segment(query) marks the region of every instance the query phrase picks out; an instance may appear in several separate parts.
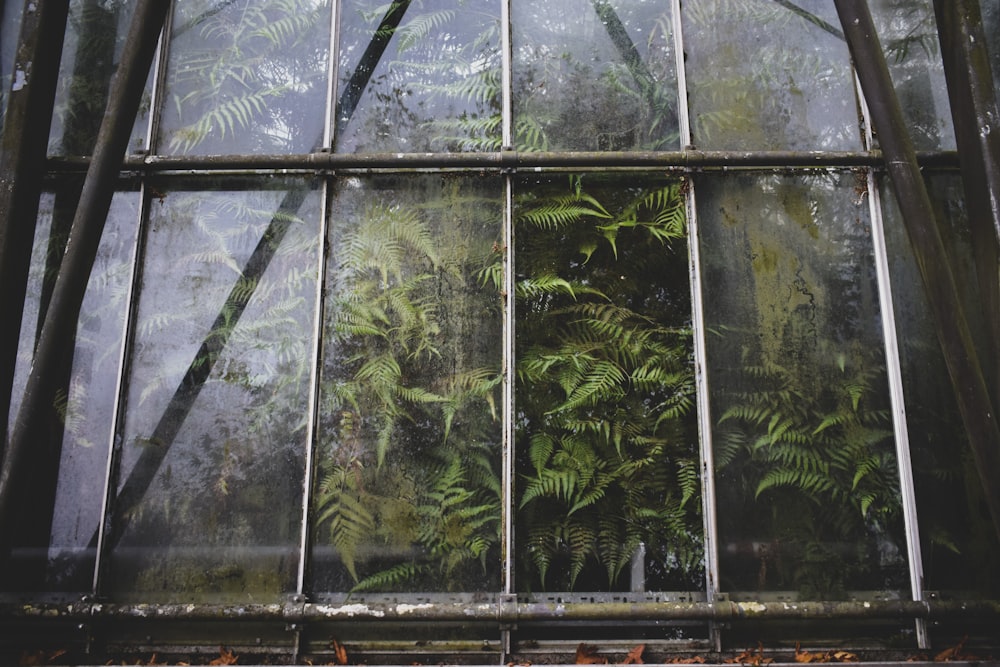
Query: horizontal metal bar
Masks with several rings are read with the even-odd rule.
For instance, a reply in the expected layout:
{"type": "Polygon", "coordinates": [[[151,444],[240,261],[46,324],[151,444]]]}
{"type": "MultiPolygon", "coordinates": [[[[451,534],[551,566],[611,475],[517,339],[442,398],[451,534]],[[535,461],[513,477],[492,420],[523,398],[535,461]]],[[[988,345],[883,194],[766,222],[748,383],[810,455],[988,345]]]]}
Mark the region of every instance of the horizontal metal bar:
{"type": "Polygon", "coordinates": [[[372,622],[497,622],[501,624],[567,621],[726,621],[811,619],[816,620],[941,618],[952,617],[1000,617],[1000,600],[873,601],[742,602],[734,601],[694,602],[578,603],[506,603],[499,601],[476,603],[358,603],[328,604],[301,602],[266,604],[128,604],[89,602],[54,604],[0,603],[0,619],[89,620],[209,620],[307,622],[336,621],[372,622]]]}
{"type": "MultiPolygon", "coordinates": [[[[883,159],[881,151],[822,152],[768,151],[713,151],[686,150],[661,152],[524,152],[512,151],[465,153],[392,153],[350,154],[321,152],[293,155],[137,156],[128,156],[121,169],[141,173],[252,170],[297,171],[321,171],[345,169],[413,169],[418,168],[528,170],[559,168],[676,168],[680,169],[719,168],[822,168],[880,166],[883,159]]],[[[918,153],[920,166],[958,168],[958,154],[954,151],[918,153]]],[[[50,157],[46,165],[50,171],[73,172],[85,170],[89,158],[50,157]]]]}

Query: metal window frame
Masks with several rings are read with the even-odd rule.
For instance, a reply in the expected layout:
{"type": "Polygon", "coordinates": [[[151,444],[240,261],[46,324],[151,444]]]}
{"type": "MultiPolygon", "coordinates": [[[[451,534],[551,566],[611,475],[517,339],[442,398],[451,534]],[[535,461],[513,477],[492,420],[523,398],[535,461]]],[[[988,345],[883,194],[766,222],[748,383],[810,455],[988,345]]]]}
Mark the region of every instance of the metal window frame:
{"type": "MultiPolygon", "coordinates": [[[[517,172],[666,172],[685,179],[696,173],[742,170],[795,172],[801,170],[864,169],[868,180],[884,327],[906,519],[912,589],[911,601],[802,602],[731,602],[719,589],[712,450],[697,219],[693,186],[688,190],[689,257],[695,337],[695,347],[706,558],[705,601],[656,601],[539,603],[518,595],[514,579],[514,537],[513,514],[514,307],[512,298],[504,299],[504,384],[503,481],[506,499],[503,521],[503,590],[491,600],[473,604],[421,604],[417,614],[410,603],[365,605],[308,603],[305,579],[310,539],[310,519],[321,328],[318,315],[315,323],[309,437],[296,589],[289,601],[270,605],[136,605],[96,603],[0,605],[0,618],[89,620],[137,618],[150,614],[159,619],[278,621],[297,624],[344,620],[387,622],[416,620],[448,622],[485,621],[499,625],[502,657],[510,654],[513,629],[519,624],[543,622],[702,621],[710,624],[710,643],[721,649],[721,624],[760,620],[815,618],[834,619],[917,619],[918,646],[927,646],[925,621],[930,618],[994,617],[1000,615],[1000,602],[951,602],[925,599],[913,492],[887,264],[881,231],[882,215],[874,185],[874,173],[883,169],[892,153],[872,149],[869,135],[865,150],[841,152],[763,151],[700,151],[692,148],[686,97],[680,0],[671,0],[677,67],[681,150],[660,152],[518,152],[513,147],[512,125],[511,0],[501,1],[502,85],[502,150],[490,153],[444,154],[338,154],[330,151],[335,107],[335,100],[338,0],[332,0],[329,90],[322,147],[309,154],[258,156],[128,156],[109,169],[101,151],[95,158],[50,157],[44,165],[49,178],[58,179],[79,172],[103,170],[104,180],[95,188],[109,190],[117,178],[170,178],[224,175],[299,175],[323,178],[323,224],[325,230],[330,178],[347,173],[454,171],[484,171],[503,175],[505,266],[505,295],[513,294],[513,177],[517,172]]],[[[101,571],[108,546],[104,528],[115,501],[113,494],[114,451],[111,447],[92,595],[102,592],[101,571]]],[[[956,170],[960,155],[955,151],[916,154],[914,165],[956,170]]],[[[320,253],[316,314],[323,311],[324,248],[320,253]]],[[[159,115],[152,113],[148,146],[152,146],[159,115]]],[[[155,90],[162,90],[163,47],[155,90]]],[[[125,372],[117,388],[120,406],[125,372]]],[[[142,193],[144,213],[150,196],[142,193]]],[[[156,22],[146,19],[147,34],[156,22]]]]}

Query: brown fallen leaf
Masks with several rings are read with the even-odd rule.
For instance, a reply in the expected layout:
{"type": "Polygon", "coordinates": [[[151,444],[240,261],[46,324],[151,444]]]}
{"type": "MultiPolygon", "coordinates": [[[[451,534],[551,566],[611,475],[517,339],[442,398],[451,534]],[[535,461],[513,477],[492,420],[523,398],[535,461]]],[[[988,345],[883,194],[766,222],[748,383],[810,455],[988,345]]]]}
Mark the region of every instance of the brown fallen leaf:
{"type": "Polygon", "coordinates": [[[934,661],[949,661],[962,659],[962,649],[969,636],[965,635],[956,645],[942,651],[934,656],[934,661]]]}
{"type": "Polygon", "coordinates": [[[233,654],[233,652],[225,649],[224,647],[220,647],[220,656],[207,664],[212,665],[233,665],[237,664],[238,656],[233,654]]]}
{"type": "Polygon", "coordinates": [[[751,665],[754,667],[759,667],[770,664],[774,661],[773,658],[764,658],[762,643],[759,642],[756,654],[752,649],[748,649],[737,656],[724,660],[724,663],[731,664],[751,665]]]}
{"type": "Polygon", "coordinates": [[[348,663],[346,648],[335,639],[332,639],[330,646],[334,652],[334,664],[339,665],[347,665],[348,663]]]}
{"type": "Polygon", "coordinates": [[[668,659],[663,662],[666,664],[705,664],[706,660],[701,656],[684,657],[676,657],[668,659]]]}
{"type": "Polygon", "coordinates": [[[582,643],[577,646],[575,660],[575,664],[608,664],[607,658],[597,655],[598,648],[582,643]]]}
{"type": "Polygon", "coordinates": [[[65,648],[52,651],[48,651],[40,650],[31,652],[26,650],[21,653],[18,663],[20,665],[46,665],[52,663],[50,662],[66,653],[65,648]]]}
{"type": "Polygon", "coordinates": [[[645,644],[639,644],[628,652],[622,664],[644,664],[642,657],[645,648],[645,644]]]}

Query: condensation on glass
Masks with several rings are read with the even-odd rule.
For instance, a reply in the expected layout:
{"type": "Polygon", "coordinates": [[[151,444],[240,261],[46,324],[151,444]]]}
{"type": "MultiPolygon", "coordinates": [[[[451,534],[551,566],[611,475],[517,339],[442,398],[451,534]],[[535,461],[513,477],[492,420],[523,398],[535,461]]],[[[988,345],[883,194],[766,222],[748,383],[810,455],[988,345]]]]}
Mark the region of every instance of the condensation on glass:
{"type": "Polygon", "coordinates": [[[499,4],[485,0],[429,0],[417,3],[352,0],[340,6],[340,35],[334,146],[338,152],[431,151],[441,152],[500,149],[501,66],[499,4]],[[373,53],[372,47],[383,33],[391,33],[383,53],[373,53]]]}
{"type": "Polygon", "coordinates": [[[235,184],[220,182],[211,190],[164,186],[150,203],[128,383],[113,527],[109,538],[111,553],[110,589],[118,596],[170,601],[235,599],[265,601],[292,590],[299,556],[299,521],[305,464],[312,331],[319,269],[319,194],[309,183],[299,181],[235,184]]]}
{"type": "Polygon", "coordinates": [[[700,149],[739,150],[855,150],[861,148],[861,136],[858,130],[858,109],[848,51],[833,3],[800,3],[802,7],[789,3],[758,0],[731,2],[724,0],[702,0],[684,3],[683,27],[693,143],[700,149]]]}
{"type": "MultiPolygon", "coordinates": [[[[3,587],[16,590],[89,591],[94,573],[96,535],[101,519],[105,472],[115,411],[116,385],[119,374],[127,295],[133,272],[139,198],[136,193],[120,192],[115,195],[77,324],[75,347],[65,360],[66,370],[50,419],[51,426],[38,443],[47,452],[49,465],[41,471],[31,491],[36,497],[24,500],[21,519],[31,525],[18,527],[27,541],[15,542],[10,566],[4,568],[3,587]]],[[[13,426],[31,362],[33,348],[65,244],[67,224],[74,214],[77,194],[73,187],[42,195],[24,312],[10,418],[13,426]]]]}
{"type": "MultiPolygon", "coordinates": [[[[926,587],[950,595],[985,597],[1000,595],[1000,570],[996,567],[1000,547],[985,505],[974,462],[951,386],[945,381],[947,371],[923,289],[921,277],[904,231],[904,225],[888,184],[883,182],[886,240],[893,277],[893,293],[907,415],[926,587]]],[[[964,311],[977,345],[988,338],[979,303],[973,251],[960,180],[953,174],[938,173],[927,179],[938,222],[942,227],[951,265],[962,288],[964,311]]]]}
{"type": "Polygon", "coordinates": [[[679,146],[674,40],[670,3],[636,0],[600,1],[561,0],[543,3],[515,2],[512,9],[514,74],[513,88],[515,147],[519,150],[584,150],[589,151],[676,150],[679,146]]]}
{"type": "Polygon", "coordinates": [[[271,154],[304,153],[321,148],[324,135],[324,106],[327,100],[329,39],[331,2],[327,0],[241,0],[221,3],[213,0],[194,0],[176,3],[172,23],[158,152],[170,154],[271,154]]]}
{"type": "Polygon", "coordinates": [[[320,592],[407,591],[497,591],[500,585],[500,543],[503,494],[501,480],[501,297],[495,279],[501,257],[501,182],[498,177],[426,176],[345,177],[336,181],[331,203],[316,465],[316,484],[313,505],[312,589],[320,592]]]}
{"type": "Polygon", "coordinates": [[[916,150],[955,150],[955,139],[933,5],[926,0],[880,0],[872,3],[871,9],[901,107],[916,150]]]}
{"type": "Polygon", "coordinates": [[[804,599],[842,599],[852,590],[898,591],[908,589],[898,470],[895,456],[867,205],[854,172],[830,172],[813,176],[749,175],[697,180],[702,255],[718,515],[721,590],[753,596],[758,591],[793,591],[804,599]]]}
{"type": "MultiPolygon", "coordinates": [[[[98,130],[104,118],[111,81],[116,70],[134,7],[134,3],[91,0],[72,0],[59,74],[49,144],[49,154],[77,156],[92,154],[98,130]]],[[[151,79],[144,93],[134,125],[128,151],[133,153],[147,151],[146,137],[150,114],[152,84],[151,79]]]]}

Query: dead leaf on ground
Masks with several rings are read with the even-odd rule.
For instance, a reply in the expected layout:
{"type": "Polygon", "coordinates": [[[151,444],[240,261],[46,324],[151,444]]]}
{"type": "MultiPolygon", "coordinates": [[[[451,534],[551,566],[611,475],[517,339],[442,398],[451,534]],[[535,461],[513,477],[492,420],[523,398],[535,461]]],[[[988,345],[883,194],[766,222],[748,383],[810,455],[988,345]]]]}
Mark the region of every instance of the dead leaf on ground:
{"type": "Polygon", "coordinates": [[[233,654],[233,652],[228,650],[223,647],[220,647],[220,656],[207,664],[212,665],[233,665],[237,664],[238,656],[233,654]]]}
{"type": "Polygon", "coordinates": [[[607,658],[597,655],[598,648],[584,643],[578,645],[576,652],[575,664],[608,664],[607,658]]]}
{"type": "Polygon", "coordinates": [[[645,644],[639,644],[628,652],[622,664],[644,664],[642,657],[645,648],[645,644]]]}
{"type": "Polygon", "coordinates": [[[797,663],[810,663],[817,662],[821,663],[842,662],[856,662],[859,660],[856,654],[845,651],[828,651],[820,653],[805,651],[800,650],[800,646],[797,641],[796,645],[794,658],[797,663]]]}
{"type": "Polygon", "coordinates": [[[18,664],[23,666],[46,665],[51,663],[51,661],[65,654],[66,649],[59,649],[52,651],[39,650],[35,651],[22,651],[19,660],[18,664]]]}
{"type": "Polygon", "coordinates": [[[329,647],[334,651],[334,665],[348,665],[348,658],[346,648],[335,639],[332,639],[329,647]]]}
{"type": "Polygon", "coordinates": [[[965,635],[956,645],[944,650],[934,656],[934,661],[944,661],[961,660],[966,658],[962,651],[965,643],[968,639],[968,635],[965,635]]]}
{"type": "Polygon", "coordinates": [[[740,654],[732,658],[724,660],[724,663],[731,664],[751,665],[757,667],[770,664],[774,662],[773,658],[764,658],[762,643],[759,642],[757,651],[755,652],[751,649],[746,650],[740,654]]]}
{"type": "Polygon", "coordinates": [[[666,659],[663,664],[705,664],[706,660],[701,656],[692,656],[690,657],[677,657],[666,659]]]}

